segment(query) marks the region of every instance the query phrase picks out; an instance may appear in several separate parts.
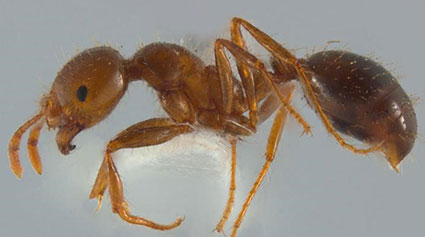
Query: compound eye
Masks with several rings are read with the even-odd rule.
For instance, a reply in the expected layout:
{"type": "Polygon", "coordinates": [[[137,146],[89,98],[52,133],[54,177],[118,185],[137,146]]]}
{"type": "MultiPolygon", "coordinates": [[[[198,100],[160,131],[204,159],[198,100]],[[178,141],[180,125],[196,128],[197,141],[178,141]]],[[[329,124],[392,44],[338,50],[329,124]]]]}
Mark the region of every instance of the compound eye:
{"type": "Polygon", "coordinates": [[[76,94],[77,97],[80,102],[84,102],[86,99],[88,92],[88,91],[87,87],[83,85],[84,86],[80,86],[77,91],[76,94]]]}

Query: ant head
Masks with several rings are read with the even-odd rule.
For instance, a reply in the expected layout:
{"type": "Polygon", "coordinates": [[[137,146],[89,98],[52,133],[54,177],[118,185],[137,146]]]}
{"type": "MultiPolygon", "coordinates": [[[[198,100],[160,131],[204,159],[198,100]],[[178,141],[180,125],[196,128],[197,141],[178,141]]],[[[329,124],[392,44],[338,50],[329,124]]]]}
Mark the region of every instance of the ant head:
{"type": "Polygon", "coordinates": [[[79,132],[96,124],[105,118],[114,108],[126,90],[128,82],[124,70],[122,56],[115,50],[109,47],[97,47],[83,51],[70,60],[59,72],[53,84],[51,91],[48,95],[44,96],[41,102],[42,112],[46,117],[46,122],[49,128],[58,128],[59,130],[56,136],[56,140],[59,150],[64,154],[68,154],[75,146],[71,145],[71,141],[79,132]]]}
{"type": "Polygon", "coordinates": [[[40,160],[37,149],[37,144],[40,131],[42,127],[44,117],[49,129],[58,129],[56,140],[59,150],[65,155],[76,147],[70,144],[72,140],[79,132],[96,124],[105,118],[114,108],[126,90],[128,82],[123,64],[124,60],[117,51],[109,47],[97,47],[83,51],[70,60],[59,72],[54,82],[50,93],[44,96],[41,101],[41,111],[18,128],[9,143],[9,155],[11,168],[18,178],[22,177],[22,168],[19,158],[19,147],[22,136],[28,129],[32,127],[28,141],[28,153],[32,164],[35,170],[40,174],[42,172],[40,160]]]}

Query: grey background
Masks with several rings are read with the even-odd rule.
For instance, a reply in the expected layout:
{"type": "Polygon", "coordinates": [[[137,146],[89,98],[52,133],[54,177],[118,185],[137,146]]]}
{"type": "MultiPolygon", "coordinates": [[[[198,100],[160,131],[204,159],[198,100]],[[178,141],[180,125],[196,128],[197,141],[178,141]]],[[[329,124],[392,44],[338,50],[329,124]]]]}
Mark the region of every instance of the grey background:
{"type": "MultiPolygon", "coordinates": [[[[127,58],[135,52],[139,44],[160,41],[177,42],[189,35],[196,39],[213,39],[220,35],[226,36],[228,24],[232,16],[242,16],[290,48],[302,48],[296,52],[300,55],[324,46],[327,40],[341,40],[341,44],[332,47],[343,48],[376,58],[399,76],[401,85],[414,97],[419,125],[419,134],[415,148],[402,165],[402,173],[398,175],[387,167],[381,155],[357,156],[339,147],[325,131],[319,120],[303,101],[297,100],[296,105],[313,127],[314,137],[300,136],[301,128],[293,121],[289,121],[277,158],[251,206],[239,233],[242,236],[424,236],[425,192],[423,182],[425,174],[423,122],[425,118],[423,100],[425,93],[423,62],[425,36],[423,25],[425,18],[423,13],[424,5],[421,1],[221,1],[125,1],[121,3],[109,1],[9,1],[0,0],[0,68],[1,76],[0,153],[3,157],[0,161],[0,236],[221,236],[211,232],[221,215],[227,196],[226,170],[219,171],[221,157],[212,158],[208,154],[215,146],[191,150],[191,140],[180,140],[179,151],[187,154],[173,154],[173,148],[145,151],[144,155],[157,154],[162,160],[162,166],[152,162],[145,165],[127,163],[122,173],[128,199],[134,213],[164,223],[170,222],[179,214],[187,217],[180,228],[164,233],[125,223],[111,212],[108,197],[99,213],[95,213],[97,203],[87,198],[102,158],[102,152],[107,141],[119,131],[136,122],[162,114],[154,94],[142,83],[135,83],[112,115],[99,125],[79,135],[74,141],[78,149],[65,158],[57,151],[53,132],[42,131],[39,146],[45,173],[40,177],[31,170],[23,145],[21,159],[25,168],[23,180],[17,180],[10,171],[7,156],[7,144],[15,129],[36,112],[41,94],[47,92],[58,70],[76,50],[108,43],[119,49],[127,58]],[[179,157],[186,163],[180,164],[179,157]]],[[[238,185],[235,209],[225,230],[229,235],[231,223],[262,165],[265,140],[270,122],[260,127],[258,134],[239,145],[238,185]]]]}

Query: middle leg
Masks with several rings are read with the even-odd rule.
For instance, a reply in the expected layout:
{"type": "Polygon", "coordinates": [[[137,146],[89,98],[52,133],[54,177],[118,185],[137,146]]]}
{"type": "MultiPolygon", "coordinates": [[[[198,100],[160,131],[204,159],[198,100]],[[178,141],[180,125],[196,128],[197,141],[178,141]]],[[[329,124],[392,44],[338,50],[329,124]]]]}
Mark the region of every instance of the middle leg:
{"type": "MultiPolygon", "coordinates": [[[[236,187],[236,179],[235,175],[236,171],[236,138],[232,137],[230,139],[230,143],[232,147],[232,153],[231,176],[229,194],[225,210],[224,210],[221,218],[214,230],[218,232],[223,232],[223,228],[229,217],[233,207],[234,203],[234,195],[236,187]]],[[[261,123],[269,117],[270,117],[272,113],[276,111],[276,109],[280,107],[280,101],[278,97],[274,94],[270,94],[264,101],[259,109],[259,122],[261,123]]],[[[291,83],[286,83],[282,85],[280,85],[279,91],[284,95],[291,95],[296,87],[291,83]]],[[[279,130],[278,128],[274,128],[273,131],[279,130]]],[[[277,140],[275,144],[279,143],[277,140]]]]}
{"type": "MultiPolygon", "coordinates": [[[[276,115],[269,135],[268,140],[265,157],[266,160],[261,171],[258,176],[243,205],[233,225],[231,237],[235,237],[238,229],[239,228],[251,202],[269,169],[271,164],[274,159],[276,152],[283,130],[284,125],[286,121],[287,116],[287,112],[285,106],[281,106],[276,115]]],[[[285,99],[290,101],[294,88],[295,87],[290,87],[281,92],[287,92],[285,99]]]]}
{"type": "Polygon", "coordinates": [[[236,146],[237,138],[233,137],[231,137],[229,142],[230,142],[232,149],[231,170],[231,177],[229,190],[229,194],[225,210],[223,212],[222,216],[215,229],[213,229],[219,233],[223,231],[224,224],[225,224],[229,217],[233,207],[234,202],[234,198],[236,187],[236,146]]]}

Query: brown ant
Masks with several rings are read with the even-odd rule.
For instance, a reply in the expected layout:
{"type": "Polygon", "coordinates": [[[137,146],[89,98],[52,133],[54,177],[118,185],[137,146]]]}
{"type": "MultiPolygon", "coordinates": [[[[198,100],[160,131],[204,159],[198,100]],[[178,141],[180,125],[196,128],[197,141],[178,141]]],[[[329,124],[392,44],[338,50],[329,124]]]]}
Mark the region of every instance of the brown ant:
{"type": "Polygon", "coordinates": [[[104,159],[89,198],[98,198],[100,206],[103,194],[108,186],[113,210],[125,221],[160,230],[169,230],[180,225],[184,218],[177,218],[173,224],[163,225],[131,214],[124,198],[121,180],[111,156],[116,150],[161,144],[181,134],[193,132],[195,126],[214,130],[228,139],[232,148],[231,181],[227,205],[215,230],[221,232],[233,206],[235,189],[236,145],[238,137],[251,135],[256,132],[256,127],[278,109],[268,140],[265,163],[234,224],[231,236],[235,236],[249,205],[272,162],[283,130],[287,113],[291,114],[303,126],[305,134],[310,132],[310,127],[289,104],[294,88],[288,81],[296,79],[303,85],[305,95],[311,107],[315,109],[329,133],[335,137],[339,144],[355,153],[364,154],[374,151],[383,152],[391,166],[398,171],[398,165],[413,147],[417,130],[416,116],[411,101],[395,79],[385,68],[368,58],[344,51],[323,51],[312,55],[306,59],[298,59],[270,37],[243,19],[234,18],[231,23],[231,41],[219,38],[215,42],[215,65],[206,66],[200,59],[181,46],[164,43],[154,43],[141,48],[131,59],[125,59],[115,50],[109,47],[98,47],[85,50],[77,55],[60,70],[49,93],[42,98],[40,112],[20,127],[13,136],[9,144],[9,152],[11,169],[19,179],[23,176],[19,156],[19,145],[23,133],[32,126],[27,144],[29,158],[36,172],[41,175],[42,168],[37,146],[40,131],[45,121],[49,129],[58,129],[56,140],[59,150],[66,155],[76,147],[70,143],[79,132],[100,122],[113,110],[125,92],[130,81],[145,80],[157,93],[162,106],[170,118],[154,118],[133,125],[119,133],[106,147],[104,159]],[[271,55],[271,73],[264,63],[248,52],[240,30],[243,26],[271,55]],[[359,149],[345,142],[337,131],[353,137],[372,146],[367,149],[359,149]],[[233,77],[226,50],[236,59],[240,81],[233,77]]]}

